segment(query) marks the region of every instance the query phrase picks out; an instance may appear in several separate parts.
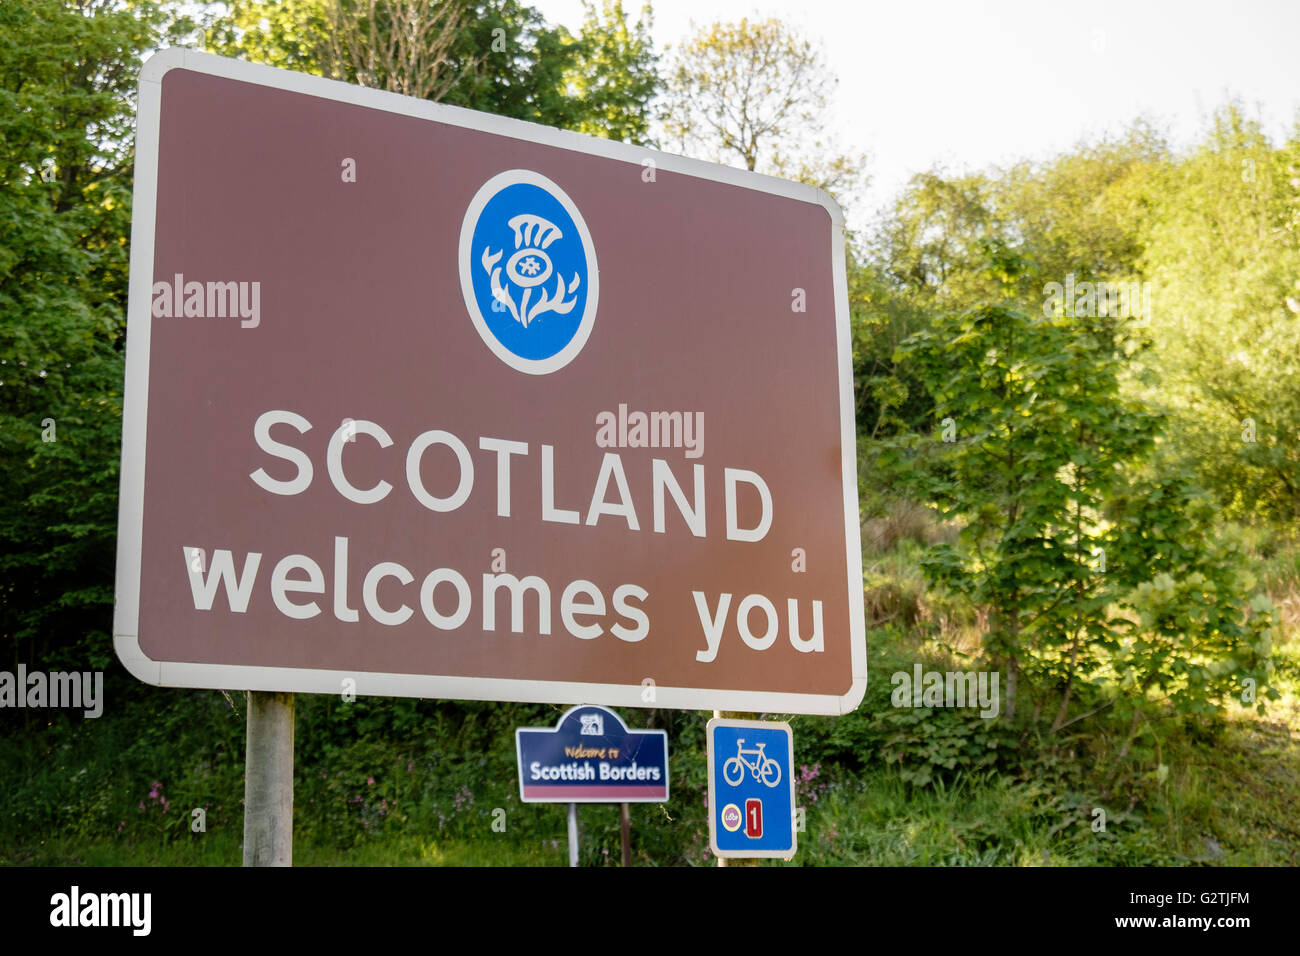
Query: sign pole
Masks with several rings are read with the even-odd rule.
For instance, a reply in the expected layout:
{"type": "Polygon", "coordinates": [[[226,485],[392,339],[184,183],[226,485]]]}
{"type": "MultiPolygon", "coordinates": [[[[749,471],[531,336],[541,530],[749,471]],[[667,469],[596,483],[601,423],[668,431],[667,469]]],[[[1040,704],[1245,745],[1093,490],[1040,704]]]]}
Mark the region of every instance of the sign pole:
{"type": "Polygon", "coordinates": [[[290,693],[248,691],[243,866],[292,866],[293,805],[294,696],[290,693]]]}
{"type": "MultiPolygon", "coordinates": [[[[725,857],[719,856],[715,858],[717,867],[727,867],[728,863],[725,857]]],[[[722,717],[722,712],[716,708],[713,712],[713,717],[716,719],[722,717]]],[[[715,811],[710,807],[709,809],[711,814],[715,811]]]]}
{"type": "Polygon", "coordinates": [[[577,804],[572,802],[568,804],[568,829],[569,851],[569,867],[578,867],[578,835],[576,809],[577,804]]]}

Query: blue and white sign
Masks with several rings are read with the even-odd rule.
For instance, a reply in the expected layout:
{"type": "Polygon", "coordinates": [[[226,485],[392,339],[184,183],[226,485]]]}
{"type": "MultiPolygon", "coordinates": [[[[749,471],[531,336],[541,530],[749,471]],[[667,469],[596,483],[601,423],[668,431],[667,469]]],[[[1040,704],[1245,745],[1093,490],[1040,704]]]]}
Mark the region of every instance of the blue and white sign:
{"type": "Polygon", "coordinates": [[[512,368],[530,374],[546,374],[564,367],[581,351],[591,332],[597,308],[599,277],[594,246],[583,217],[568,195],[553,181],[531,170],[513,169],[494,176],[481,187],[467,208],[460,233],[459,264],[462,293],[472,322],[491,351],[512,368]]]}
{"type": "Polygon", "coordinates": [[[518,728],[516,734],[521,801],[528,802],[593,803],[620,802],[664,802],[669,795],[667,731],[660,730],[629,730],[615,712],[602,706],[580,705],[567,710],[554,728],[518,728]]]}
{"type": "Polygon", "coordinates": [[[793,731],[786,722],[741,720],[714,718],[707,724],[708,775],[711,849],[718,857],[791,857],[798,847],[794,821],[793,731]]]}

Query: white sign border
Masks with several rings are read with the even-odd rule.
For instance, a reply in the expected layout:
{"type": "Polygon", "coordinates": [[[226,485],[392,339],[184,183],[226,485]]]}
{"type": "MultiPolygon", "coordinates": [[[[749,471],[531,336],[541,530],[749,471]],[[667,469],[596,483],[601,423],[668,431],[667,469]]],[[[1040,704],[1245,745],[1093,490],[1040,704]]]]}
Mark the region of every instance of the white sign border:
{"type": "Polygon", "coordinates": [[[355,679],[357,694],[428,698],[559,703],[585,700],[594,705],[835,715],[853,712],[865,696],[867,669],[857,488],[857,464],[843,214],[832,196],[816,187],[595,137],[180,48],[160,50],[146,61],[139,76],[133,205],[114,619],[114,649],[125,668],[138,679],[159,686],[334,694],[342,692],[344,678],[355,679]],[[162,82],[172,69],[183,69],[622,161],[643,169],[648,159],[657,169],[821,205],[829,215],[840,383],[841,453],[850,612],[851,683],[843,695],[654,686],[654,702],[643,702],[641,685],[356,672],[337,670],[154,661],[141,650],[138,633],[143,529],[145,455],[162,82]]]}

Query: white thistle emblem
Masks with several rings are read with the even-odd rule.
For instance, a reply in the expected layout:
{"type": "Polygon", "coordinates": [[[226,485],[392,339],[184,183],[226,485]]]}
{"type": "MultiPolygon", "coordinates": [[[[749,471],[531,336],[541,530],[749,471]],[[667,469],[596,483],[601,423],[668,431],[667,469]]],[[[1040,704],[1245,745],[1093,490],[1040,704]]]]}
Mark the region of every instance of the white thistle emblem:
{"type": "Polygon", "coordinates": [[[542,217],[532,214],[519,214],[507,221],[514,234],[515,251],[505,263],[504,270],[510,286],[503,283],[501,277],[503,269],[497,265],[504,255],[504,249],[492,254],[489,246],[484,246],[481,263],[490,276],[493,297],[525,328],[540,315],[547,312],[566,314],[576,305],[576,297],[565,300],[566,294],[571,297],[581,282],[576,271],[566,287],[562,276],[556,274],[553,294],[543,286],[555,271],[546,249],[563,235],[559,227],[542,217]],[[511,286],[521,291],[521,297],[516,302],[511,286]],[[541,293],[538,299],[531,300],[535,289],[541,293]]]}

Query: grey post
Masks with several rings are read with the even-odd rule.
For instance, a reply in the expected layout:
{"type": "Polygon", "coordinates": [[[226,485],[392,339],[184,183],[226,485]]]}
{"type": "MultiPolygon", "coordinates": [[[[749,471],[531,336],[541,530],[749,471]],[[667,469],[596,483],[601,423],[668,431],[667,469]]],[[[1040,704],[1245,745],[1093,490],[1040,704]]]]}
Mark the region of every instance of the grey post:
{"type": "Polygon", "coordinates": [[[292,693],[249,691],[248,696],[243,866],[292,866],[293,809],[294,698],[292,693]]]}
{"type": "Polygon", "coordinates": [[[569,865],[571,867],[578,867],[578,831],[576,807],[576,803],[569,803],[568,808],[569,865]]]}
{"type": "MultiPolygon", "coordinates": [[[[723,857],[716,857],[716,866],[724,868],[728,866],[727,858],[723,857]]],[[[724,715],[722,711],[715,709],[713,712],[713,718],[720,718],[724,715]]],[[[710,806],[709,813],[712,814],[715,812],[714,808],[710,806]]]]}

